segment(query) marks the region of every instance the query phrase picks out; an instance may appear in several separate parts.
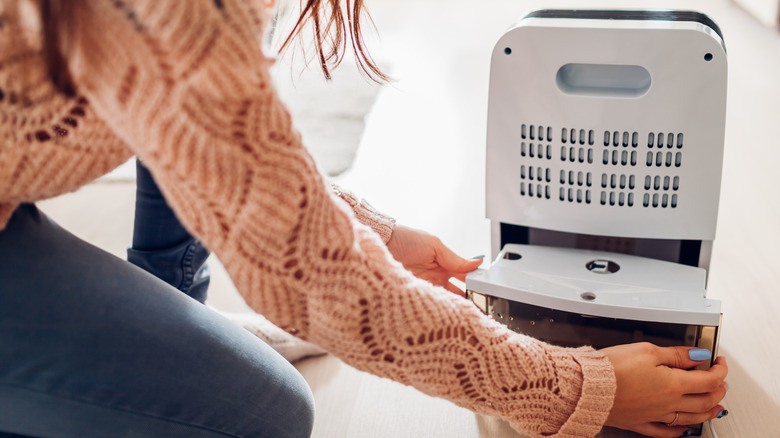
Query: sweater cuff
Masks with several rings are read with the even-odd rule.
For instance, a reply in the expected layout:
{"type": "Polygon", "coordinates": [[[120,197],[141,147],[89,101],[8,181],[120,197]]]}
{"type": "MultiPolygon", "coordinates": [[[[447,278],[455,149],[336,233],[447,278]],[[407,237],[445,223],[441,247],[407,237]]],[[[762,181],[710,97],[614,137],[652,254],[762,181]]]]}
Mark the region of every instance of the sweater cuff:
{"type": "Polygon", "coordinates": [[[592,437],[599,433],[607,419],[613,404],[616,391],[616,380],[613,366],[603,353],[594,350],[590,347],[583,347],[573,350],[572,358],[581,366],[582,376],[581,394],[573,413],[563,425],[556,436],[576,437],[592,437]]]}
{"type": "Polygon", "coordinates": [[[387,244],[391,237],[395,224],[395,219],[378,211],[366,201],[358,198],[350,192],[342,189],[334,183],[331,183],[333,193],[349,204],[359,222],[369,227],[380,236],[384,244],[387,244]]]}

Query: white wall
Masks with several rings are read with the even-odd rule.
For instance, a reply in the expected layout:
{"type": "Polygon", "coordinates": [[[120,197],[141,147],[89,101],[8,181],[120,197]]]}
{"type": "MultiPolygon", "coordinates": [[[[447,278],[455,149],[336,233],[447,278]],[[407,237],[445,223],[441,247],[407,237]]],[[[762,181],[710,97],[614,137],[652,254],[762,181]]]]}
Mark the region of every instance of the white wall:
{"type": "Polygon", "coordinates": [[[780,7],[780,0],[733,0],[763,24],[774,29],[778,29],[778,11],[780,7]]]}

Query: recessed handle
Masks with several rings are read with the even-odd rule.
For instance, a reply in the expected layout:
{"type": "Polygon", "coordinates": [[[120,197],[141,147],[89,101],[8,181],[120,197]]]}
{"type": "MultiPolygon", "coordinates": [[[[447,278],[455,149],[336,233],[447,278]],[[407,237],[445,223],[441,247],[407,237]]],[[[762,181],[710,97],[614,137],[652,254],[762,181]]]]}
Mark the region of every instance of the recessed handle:
{"type": "Polygon", "coordinates": [[[652,80],[649,72],[643,67],[635,65],[588,64],[571,63],[562,66],[558,71],[556,77],[556,82],[560,90],[567,94],[576,95],[616,97],[626,97],[633,98],[642,96],[649,90],[652,80]]]}

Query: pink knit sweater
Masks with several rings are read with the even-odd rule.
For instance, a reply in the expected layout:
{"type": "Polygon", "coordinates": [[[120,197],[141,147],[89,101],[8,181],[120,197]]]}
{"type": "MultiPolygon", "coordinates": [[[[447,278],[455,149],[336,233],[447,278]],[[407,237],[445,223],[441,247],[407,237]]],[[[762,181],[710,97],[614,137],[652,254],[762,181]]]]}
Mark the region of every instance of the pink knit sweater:
{"type": "Polygon", "coordinates": [[[407,384],[480,413],[502,417],[514,427],[537,436],[586,437],[596,435],[608,415],[615,393],[615,373],[605,356],[589,348],[567,349],[552,346],[512,332],[480,313],[470,302],[414,277],[392,258],[376,231],[389,238],[393,223],[350,196],[337,197],[315,168],[268,78],[271,61],[259,50],[263,24],[262,7],[245,0],[174,0],[72,1],[79,24],[67,58],[79,95],[69,98],[53,90],[41,59],[41,25],[31,0],[0,0],[3,9],[0,29],[0,229],[18,203],[38,200],[78,188],[136,154],[151,170],[168,200],[187,228],[219,256],[247,303],[283,329],[323,347],[354,367],[407,384]]]}

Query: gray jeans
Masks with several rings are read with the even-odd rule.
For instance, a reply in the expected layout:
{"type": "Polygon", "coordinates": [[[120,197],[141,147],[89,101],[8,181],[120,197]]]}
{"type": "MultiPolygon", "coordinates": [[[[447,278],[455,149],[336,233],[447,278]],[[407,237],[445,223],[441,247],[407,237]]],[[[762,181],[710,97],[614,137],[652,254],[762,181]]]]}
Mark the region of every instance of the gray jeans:
{"type": "Polygon", "coordinates": [[[41,437],[309,437],[313,422],[313,399],[311,391],[296,369],[260,340],[189,297],[142,270],[78,239],[55,224],[32,205],[20,206],[0,236],[0,433],[41,437]]]}

